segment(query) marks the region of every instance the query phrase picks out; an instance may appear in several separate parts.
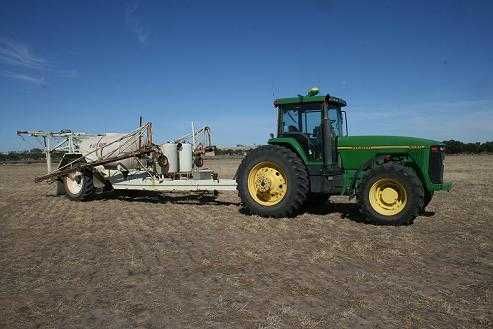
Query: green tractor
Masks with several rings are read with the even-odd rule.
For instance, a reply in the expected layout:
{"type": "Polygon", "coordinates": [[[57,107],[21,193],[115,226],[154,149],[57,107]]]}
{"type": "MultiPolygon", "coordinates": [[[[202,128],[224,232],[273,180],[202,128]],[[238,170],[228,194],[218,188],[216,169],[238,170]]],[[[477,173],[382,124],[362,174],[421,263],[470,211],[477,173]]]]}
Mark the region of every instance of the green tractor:
{"type": "Polygon", "coordinates": [[[348,136],[346,112],[341,109],[347,105],[344,100],[328,95],[320,96],[317,88],[311,88],[307,95],[274,100],[274,104],[278,111],[277,137],[272,136],[267,145],[261,146],[249,152],[238,169],[236,177],[239,194],[243,205],[250,213],[266,217],[287,217],[296,215],[305,202],[326,202],[331,195],[346,195],[350,197],[356,197],[362,214],[367,220],[379,224],[399,225],[411,223],[425,208],[431,200],[435,191],[451,189],[451,183],[443,183],[444,145],[439,142],[422,138],[390,136],[348,136]]]}

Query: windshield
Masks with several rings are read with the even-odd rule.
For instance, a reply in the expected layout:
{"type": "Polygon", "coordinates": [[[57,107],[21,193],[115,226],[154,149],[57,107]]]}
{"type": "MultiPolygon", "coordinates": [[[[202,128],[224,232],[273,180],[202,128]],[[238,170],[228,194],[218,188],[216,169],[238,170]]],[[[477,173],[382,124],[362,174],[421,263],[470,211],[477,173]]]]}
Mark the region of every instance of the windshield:
{"type": "MultiPolygon", "coordinates": [[[[304,104],[303,106],[299,105],[287,106],[281,109],[281,122],[279,134],[290,133],[301,133],[311,138],[321,138],[322,106],[321,104],[304,104]]],[[[329,107],[328,111],[329,123],[332,136],[342,136],[343,121],[341,111],[339,107],[329,107]]]]}
{"type": "Polygon", "coordinates": [[[298,108],[288,108],[282,112],[282,118],[281,133],[302,133],[310,137],[314,137],[320,135],[321,119],[321,107],[312,107],[303,108],[302,110],[298,108]]]}

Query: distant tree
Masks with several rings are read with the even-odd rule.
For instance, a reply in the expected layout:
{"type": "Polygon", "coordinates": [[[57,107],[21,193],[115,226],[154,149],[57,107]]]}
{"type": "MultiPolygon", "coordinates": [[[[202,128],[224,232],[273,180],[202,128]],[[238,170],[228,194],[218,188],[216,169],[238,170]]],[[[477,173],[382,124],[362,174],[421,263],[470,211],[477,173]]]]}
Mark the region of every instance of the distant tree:
{"type": "Polygon", "coordinates": [[[9,160],[17,161],[21,159],[21,154],[17,152],[12,151],[10,152],[9,152],[7,156],[9,160]]]}
{"type": "Polygon", "coordinates": [[[215,153],[217,154],[215,155],[230,155],[228,156],[237,155],[244,155],[246,152],[246,150],[240,149],[217,149],[215,153]]]}
{"type": "Polygon", "coordinates": [[[443,142],[445,145],[445,149],[446,153],[451,154],[458,154],[463,152],[464,150],[464,145],[462,142],[454,140],[449,140],[443,142]]]}
{"type": "Polygon", "coordinates": [[[489,141],[481,144],[481,152],[493,153],[493,142],[489,141]]]}
{"type": "Polygon", "coordinates": [[[480,153],[481,151],[481,143],[477,142],[478,143],[469,143],[465,144],[464,151],[465,153],[476,154],[480,153]]]}

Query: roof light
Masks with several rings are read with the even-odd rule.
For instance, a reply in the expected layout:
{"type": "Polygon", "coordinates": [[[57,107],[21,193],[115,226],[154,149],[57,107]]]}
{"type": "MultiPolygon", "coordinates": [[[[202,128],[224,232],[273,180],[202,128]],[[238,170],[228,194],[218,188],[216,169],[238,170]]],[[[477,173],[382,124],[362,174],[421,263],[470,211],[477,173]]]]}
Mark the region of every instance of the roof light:
{"type": "Polygon", "coordinates": [[[313,87],[309,89],[307,93],[307,96],[311,96],[310,97],[318,95],[320,91],[318,87],[313,87]]]}

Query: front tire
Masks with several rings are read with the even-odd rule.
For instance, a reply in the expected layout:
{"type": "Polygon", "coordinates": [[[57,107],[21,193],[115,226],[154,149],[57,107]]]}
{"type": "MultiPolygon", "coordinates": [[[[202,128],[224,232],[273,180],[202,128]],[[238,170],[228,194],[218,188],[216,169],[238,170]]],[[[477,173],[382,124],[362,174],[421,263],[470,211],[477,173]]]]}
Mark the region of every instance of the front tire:
{"type": "Polygon", "coordinates": [[[366,171],[360,184],[357,195],[361,213],[371,222],[383,225],[406,225],[411,223],[423,209],[424,201],[424,191],[420,180],[412,169],[395,163],[387,163],[366,171]]]}
{"type": "Polygon", "coordinates": [[[309,189],[309,182],[307,170],[304,164],[301,160],[294,152],[287,148],[275,145],[265,145],[257,148],[251,151],[243,160],[239,167],[236,179],[238,187],[237,187],[243,206],[252,214],[267,217],[287,217],[295,215],[306,200],[309,189]]]}

